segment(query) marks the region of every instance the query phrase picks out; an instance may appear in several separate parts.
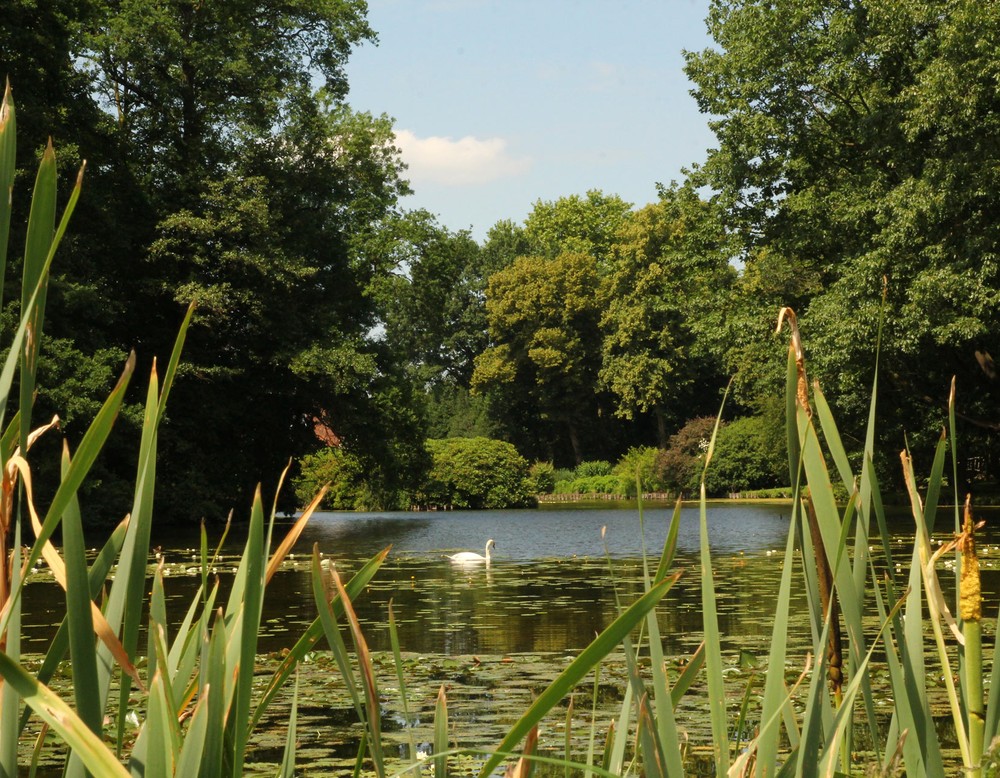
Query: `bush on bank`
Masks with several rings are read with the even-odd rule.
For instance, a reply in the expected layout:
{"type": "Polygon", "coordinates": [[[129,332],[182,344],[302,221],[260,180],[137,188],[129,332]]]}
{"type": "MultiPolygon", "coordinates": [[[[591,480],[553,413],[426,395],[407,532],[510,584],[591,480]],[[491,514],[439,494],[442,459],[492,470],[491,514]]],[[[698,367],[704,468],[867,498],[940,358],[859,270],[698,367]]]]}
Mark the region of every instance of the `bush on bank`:
{"type": "Polygon", "coordinates": [[[432,459],[431,469],[425,481],[413,496],[413,506],[424,509],[487,509],[532,506],[535,500],[528,463],[509,442],[482,437],[429,440],[426,445],[432,459]]]}

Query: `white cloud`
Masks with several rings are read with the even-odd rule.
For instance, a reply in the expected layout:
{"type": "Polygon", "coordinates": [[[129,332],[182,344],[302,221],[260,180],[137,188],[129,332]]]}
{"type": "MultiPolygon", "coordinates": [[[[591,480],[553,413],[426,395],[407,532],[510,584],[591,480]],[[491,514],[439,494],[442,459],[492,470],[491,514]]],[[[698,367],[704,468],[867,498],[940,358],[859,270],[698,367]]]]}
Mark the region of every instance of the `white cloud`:
{"type": "Polygon", "coordinates": [[[435,136],[420,138],[408,130],[397,130],[396,135],[396,145],[401,149],[403,161],[409,166],[408,176],[415,185],[426,182],[455,186],[482,184],[504,178],[518,176],[528,171],[532,165],[529,157],[512,157],[507,149],[507,141],[501,138],[478,139],[472,136],[466,136],[457,140],[450,137],[435,136]]]}

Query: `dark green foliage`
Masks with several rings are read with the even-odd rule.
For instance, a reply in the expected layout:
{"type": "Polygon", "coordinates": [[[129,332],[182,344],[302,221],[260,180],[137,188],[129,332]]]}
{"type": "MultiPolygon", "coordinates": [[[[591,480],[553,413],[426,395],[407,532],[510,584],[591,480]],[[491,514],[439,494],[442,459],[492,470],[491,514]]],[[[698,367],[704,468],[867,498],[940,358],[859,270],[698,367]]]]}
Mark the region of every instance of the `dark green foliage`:
{"type": "Polygon", "coordinates": [[[328,510],[353,510],[358,507],[364,488],[364,472],[362,463],[355,457],[337,448],[327,448],[312,454],[307,455],[301,459],[299,475],[292,482],[298,504],[302,506],[307,505],[324,485],[330,486],[321,507],[328,510]]]}
{"type": "Polygon", "coordinates": [[[667,448],[659,452],[656,462],[656,476],[667,489],[692,493],[698,490],[704,468],[704,457],[707,452],[716,420],[711,417],[698,417],[687,422],[678,432],[671,436],[667,448]]]}
{"type": "MultiPolygon", "coordinates": [[[[738,389],[756,392],[782,368],[784,356],[769,334],[776,303],[796,306],[806,341],[816,353],[809,366],[835,404],[842,433],[855,449],[867,417],[884,285],[886,292],[879,402],[885,451],[900,450],[906,442],[918,457],[930,455],[941,422],[952,375],[958,377],[961,416],[969,433],[966,453],[989,456],[987,429],[995,429],[998,386],[992,371],[980,367],[1000,339],[997,291],[1000,287],[1000,228],[992,215],[1000,210],[1000,123],[997,42],[1000,31],[1000,5],[972,0],[905,0],[893,3],[833,3],[822,0],[716,0],[707,19],[715,46],[689,55],[687,69],[702,109],[711,116],[718,141],[704,168],[705,182],[721,194],[731,225],[742,239],[747,279],[731,308],[734,312],[729,367],[741,374],[738,389]]],[[[891,457],[885,470],[898,480],[898,468],[891,457]]]]}
{"type": "MultiPolygon", "coordinates": [[[[16,80],[24,138],[55,134],[66,160],[85,156],[90,163],[80,212],[55,268],[48,308],[49,351],[43,355],[61,379],[39,397],[38,412],[63,414],[71,439],[77,416],[107,391],[107,370],[135,347],[142,371],[165,358],[188,300],[200,301],[172,411],[161,431],[163,461],[159,507],[165,517],[222,518],[231,507],[248,505],[257,482],[270,483],[289,458],[316,449],[315,422],[320,421],[383,478],[379,500],[388,500],[421,469],[423,435],[411,388],[394,352],[371,336],[384,317],[376,290],[395,268],[395,255],[379,243],[382,225],[394,216],[398,196],[407,191],[388,119],[350,111],[344,66],[352,48],[375,37],[364,18],[364,2],[313,0],[281,4],[229,0],[199,5],[179,0],[69,3],[13,1],[0,34],[0,63],[16,80]]],[[[135,441],[125,431],[103,454],[110,475],[127,484],[135,441]]],[[[115,522],[128,508],[127,499],[100,512],[115,522]]]]}
{"type": "Polygon", "coordinates": [[[472,394],[468,389],[449,382],[442,382],[431,387],[425,397],[428,435],[432,438],[461,437],[491,437],[495,435],[496,425],[489,412],[489,397],[472,394]]]}
{"type": "Polygon", "coordinates": [[[714,410],[721,373],[719,338],[720,301],[734,282],[729,241],[722,225],[722,212],[716,203],[702,200],[691,186],[661,188],[661,201],[631,214],[622,226],[611,251],[608,302],[601,321],[603,335],[600,383],[615,396],[615,415],[627,419],[639,418],[656,425],[657,444],[665,447],[668,433],[686,416],[714,410]]]}
{"type": "Polygon", "coordinates": [[[527,461],[509,443],[485,438],[452,438],[427,441],[427,448],[432,458],[432,465],[425,484],[414,498],[415,504],[426,507],[485,509],[525,507],[533,504],[534,499],[527,461]]]}

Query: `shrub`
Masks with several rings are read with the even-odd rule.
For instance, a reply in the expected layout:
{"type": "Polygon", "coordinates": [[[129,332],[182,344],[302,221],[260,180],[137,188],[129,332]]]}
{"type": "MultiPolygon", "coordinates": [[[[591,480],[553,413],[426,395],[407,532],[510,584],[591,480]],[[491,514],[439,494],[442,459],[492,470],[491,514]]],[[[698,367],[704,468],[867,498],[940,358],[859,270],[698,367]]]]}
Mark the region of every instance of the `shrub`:
{"type": "Polygon", "coordinates": [[[699,417],[689,421],[676,433],[669,440],[667,449],[659,452],[656,459],[655,472],[661,483],[668,489],[680,491],[694,492],[698,490],[703,468],[703,457],[708,447],[716,420],[711,417],[699,417]]]}
{"type": "Polygon", "coordinates": [[[552,494],[556,484],[555,469],[552,463],[539,461],[532,464],[529,470],[529,475],[532,491],[537,494],[552,494]]]}
{"type": "Polygon", "coordinates": [[[323,508],[329,510],[352,510],[358,507],[359,499],[363,491],[363,469],[357,458],[339,448],[328,448],[306,456],[301,461],[299,475],[292,481],[298,504],[303,505],[307,504],[323,485],[329,484],[329,489],[322,503],[323,508]]]}
{"type": "Polygon", "coordinates": [[[626,496],[625,485],[619,476],[609,474],[578,478],[572,482],[573,493],[588,494],[604,494],[620,496],[626,496]]]}
{"type": "Polygon", "coordinates": [[[574,477],[578,479],[596,476],[601,476],[610,475],[613,469],[611,463],[603,460],[592,461],[580,463],[576,468],[574,472],[574,477]]]}
{"type": "Polygon", "coordinates": [[[635,447],[630,449],[619,461],[615,466],[613,472],[621,481],[625,496],[636,497],[636,479],[638,474],[639,485],[642,492],[651,492],[666,491],[666,486],[658,475],[656,464],[659,451],[656,447],[635,447]]]}
{"type": "Polygon", "coordinates": [[[751,416],[735,420],[720,430],[716,443],[712,464],[706,475],[706,489],[708,493],[716,495],[753,489],[762,489],[783,486],[788,479],[788,471],[785,436],[783,431],[768,419],[761,416],[751,416]]]}
{"type": "Polygon", "coordinates": [[[529,506],[535,502],[527,462],[509,442],[478,437],[429,440],[426,447],[432,458],[431,469],[422,487],[414,497],[413,503],[424,507],[438,507],[488,509],[529,506]]]}

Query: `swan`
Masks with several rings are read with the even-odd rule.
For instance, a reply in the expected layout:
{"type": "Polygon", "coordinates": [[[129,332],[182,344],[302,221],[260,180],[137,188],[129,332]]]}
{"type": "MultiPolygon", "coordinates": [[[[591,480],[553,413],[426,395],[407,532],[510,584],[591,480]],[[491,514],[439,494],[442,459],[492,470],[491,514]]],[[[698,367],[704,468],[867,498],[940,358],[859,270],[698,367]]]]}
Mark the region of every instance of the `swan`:
{"type": "Polygon", "coordinates": [[[490,564],[491,559],[490,550],[495,547],[495,540],[489,539],[486,544],[485,549],[485,556],[479,554],[474,552],[462,552],[452,555],[447,556],[452,562],[461,564],[474,563],[483,563],[490,564]]]}

